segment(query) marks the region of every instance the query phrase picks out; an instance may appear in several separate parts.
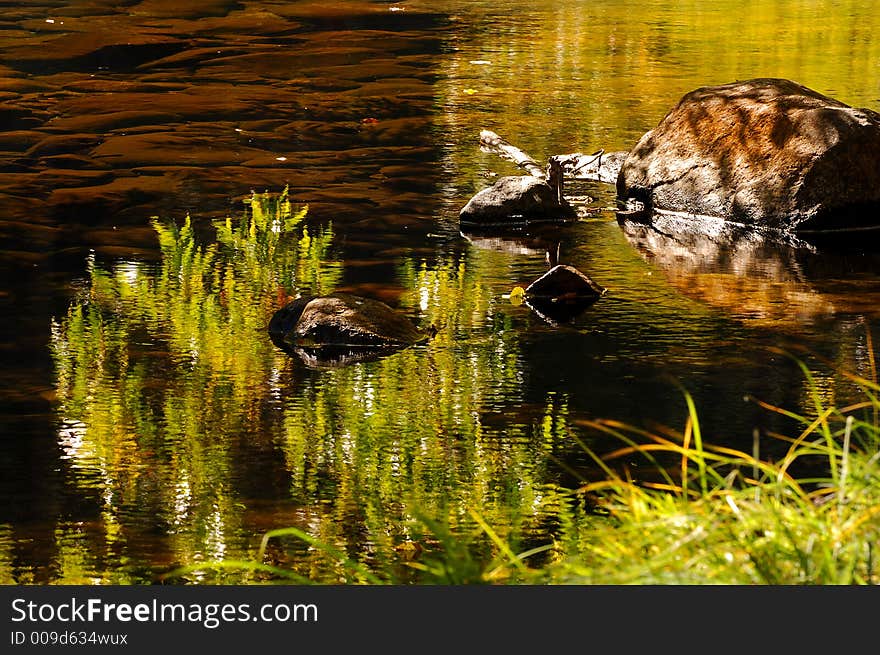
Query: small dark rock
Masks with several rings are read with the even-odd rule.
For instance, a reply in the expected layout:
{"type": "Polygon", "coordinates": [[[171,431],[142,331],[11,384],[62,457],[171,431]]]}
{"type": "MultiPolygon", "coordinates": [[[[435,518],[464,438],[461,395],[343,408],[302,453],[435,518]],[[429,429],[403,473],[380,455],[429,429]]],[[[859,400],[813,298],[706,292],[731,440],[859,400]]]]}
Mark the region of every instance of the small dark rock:
{"type": "Polygon", "coordinates": [[[534,297],[538,296],[563,300],[576,297],[597,299],[606,293],[606,289],[572,266],[561,264],[555,266],[528,286],[525,291],[527,297],[534,297]]]}
{"type": "Polygon", "coordinates": [[[560,264],[555,266],[527,287],[525,291],[525,303],[544,319],[554,323],[570,321],[594,303],[606,293],[606,289],[572,266],[560,264]]]}
{"type": "Polygon", "coordinates": [[[556,190],[549,185],[543,178],[526,175],[501,177],[492,186],[482,190],[472,197],[460,212],[460,221],[465,224],[479,225],[506,224],[545,220],[561,220],[570,219],[575,216],[575,211],[562,197],[561,202],[556,190]]]}

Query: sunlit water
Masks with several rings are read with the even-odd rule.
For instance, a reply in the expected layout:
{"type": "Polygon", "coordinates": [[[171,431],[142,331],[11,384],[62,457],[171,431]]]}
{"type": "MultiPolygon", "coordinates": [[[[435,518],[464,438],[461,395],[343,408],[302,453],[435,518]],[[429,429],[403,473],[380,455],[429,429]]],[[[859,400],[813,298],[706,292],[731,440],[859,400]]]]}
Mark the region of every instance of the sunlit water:
{"type": "MultiPolygon", "coordinates": [[[[620,445],[590,427],[598,417],[681,430],[687,417],[683,391],[693,393],[707,440],[751,451],[754,437],[794,427],[748,398],[809,414],[815,391],[825,403],[860,397],[836,369],[874,375],[880,291],[876,251],[853,244],[832,251],[659,238],[621,227],[610,210],[567,225],[477,235],[460,233],[457,212],[473,193],[514,167],[478,149],[479,129],[491,128],[540,160],[558,153],[626,150],[686,92],[696,87],[754,77],[786,77],[854,105],[880,109],[880,21],[871,2],[405,2],[206,2],[193,11],[159,0],[116,10],[101,2],[0,9],[0,233],[3,237],[4,379],[0,475],[0,582],[144,582],[184,564],[253,557],[265,531],[293,526],[386,574],[416,576],[404,563],[428,556],[447,529],[468,543],[475,560],[489,558],[492,542],[475,527],[483,519],[517,550],[567,541],[590,515],[562,491],[598,474],[583,446],[605,451],[620,445]],[[311,366],[276,349],[264,332],[268,317],[291,296],[343,290],[386,301],[422,327],[440,327],[435,339],[379,360],[338,367],[311,366]],[[569,322],[552,322],[507,295],[545,273],[549,251],[609,289],[597,303],[569,322]],[[260,224],[243,201],[254,191],[278,194],[289,187],[288,224],[260,224]],[[777,349],[803,356],[816,383],[810,388],[797,364],[777,349]]],[[[265,560],[321,581],[347,580],[347,570],[294,537],[274,541],[265,560]]],[[[568,190],[613,207],[613,189],[580,183],[568,190]]],[[[226,580],[204,572],[184,579],[226,580]]]]}

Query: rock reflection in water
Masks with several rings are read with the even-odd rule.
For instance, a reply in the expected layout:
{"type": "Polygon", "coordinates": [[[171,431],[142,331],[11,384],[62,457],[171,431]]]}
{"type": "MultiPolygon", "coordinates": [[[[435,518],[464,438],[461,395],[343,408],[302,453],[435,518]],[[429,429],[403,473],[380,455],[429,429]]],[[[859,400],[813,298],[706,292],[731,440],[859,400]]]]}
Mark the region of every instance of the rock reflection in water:
{"type": "Polygon", "coordinates": [[[728,312],[732,316],[758,325],[791,328],[848,313],[875,316],[880,305],[880,280],[875,273],[880,263],[880,250],[854,253],[825,248],[789,235],[772,232],[761,232],[723,221],[709,222],[670,216],[653,216],[650,223],[634,221],[622,216],[618,221],[626,238],[644,258],[658,267],[676,289],[687,296],[728,312]]]}
{"type": "Polygon", "coordinates": [[[595,303],[597,298],[581,297],[560,301],[554,298],[542,297],[533,297],[525,300],[525,304],[531,309],[542,319],[550,325],[557,325],[571,322],[595,303]]]}
{"type": "Polygon", "coordinates": [[[523,303],[545,322],[554,326],[572,321],[590,307],[605,293],[606,289],[592,280],[582,272],[567,264],[560,264],[561,238],[559,227],[531,226],[527,229],[510,227],[485,231],[475,230],[461,232],[462,236],[473,246],[479,249],[545,260],[549,270],[530,283],[520,296],[512,296],[511,300],[516,304],[523,303]]]}
{"type": "Polygon", "coordinates": [[[372,362],[402,350],[406,346],[344,346],[328,345],[316,347],[297,347],[273,339],[273,343],[289,355],[295,358],[309,368],[318,370],[343,368],[358,363],[372,362]]]}
{"type": "Polygon", "coordinates": [[[373,299],[342,293],[336,293],[325,296],[306,296],[295,299],[274,313],[267,328],[272,342],[287,353],[298,357],[308,366],[315,368],[337,367],[363,361],[371,361],[429,338],[433,333],[431,329],[423,333],[406,317],[384,303],[373,299]]]}
{"type": "Polygon", "coordinates": [[[494,230],[464,230],[460,232],[461,236],[473,246],[482,250],[492,250],[518,256],[539,257],[546,257],[548,252],[555,250],[558,246],[558,239],[553,239],[538,232],[524,230],[520,228],[512,228],[505,230],[499,228],[494,230]]]}

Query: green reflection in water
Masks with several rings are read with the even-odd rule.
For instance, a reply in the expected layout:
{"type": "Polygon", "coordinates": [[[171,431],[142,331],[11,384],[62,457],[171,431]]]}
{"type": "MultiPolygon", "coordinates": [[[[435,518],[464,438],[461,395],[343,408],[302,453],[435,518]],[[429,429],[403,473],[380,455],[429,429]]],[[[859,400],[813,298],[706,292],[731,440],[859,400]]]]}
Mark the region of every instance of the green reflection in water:
{"type": "MultiPolygon", "coordinates": [[[[560,515],[571,508],[564,491],[552,483],[547,460],[566,438],[567,398],[551,393],[546,405],[530,413],[521,409],[522,366],[518,333],[498,302],[496,292],[484,284],[486,266],[494,267],[502,253],[476,250],[460,258],[449,258],[432,267],[408,260],[398,272],[406,290],[402,304],[419,307],[422,322],[444,326],[430,344],[420,345],[375,362],[335,370],[307,382],[302,392],[284,403],[284,424],[280,439],[290,475],[291,496],[305,505],[318,499],[322,510],[311,516],[308,532],[323,543],[345,548],[347,555],[399,580],[410,577],[400,564],[412,550],[437,548],[438,534],[450,533],[468,546],[475,572],[483,570],[480,559],[491,560],[492,546],[469,512],[475,508],[514,547],[526,547],[533,538],[544,544],[550,532],[563,529],[560,515]]],[[[325,581],[348,580],[335,559],[318,550],[303,552],[292,539],[272,562],[325,581]]]]}
{"type": "MultiPolygon", "coordinates": [[[[95,555],[90,562],[62,556],[60,579],[76,579],[90,564],[99,578],[103,567],[153,566],[157,561],[136,561],[147,551],[172,561],[224,556],[235,545],[240,523],[234,479],[239,437],[263,438],[255,428],[264,400],[264,381],[287,362],[264,337],[268,317],[289,291],[321,292],[336,285],[342,266],[331,258],[332,227],[314,231],[301,224],[307,209],[293,210],[285,194],[279,198],[253,197],[249,210],[237,221],[228,220],[217,225],[218,243],[198,246],[188,217],[182,226],[154,221],[163,256],[159,268],[136,262],[121,262],[109,268],[90,262],[88,283],[65,317],[52,325],[52,349],[56,366],[60,425],[59,438],[77,487],[98,492],[102,534],[96,537],[112,552],[95,555]]],[[[76,550],[75,542],[57,537],[60,551],[76,550]]]]}
{"type": "MultiPolygon", "coordinates": [[[[403,561],[438,548],[438,527],[461,538],[478,574],[491,559],[494,548],[470,512],[475,509],[515,550],[561,539],[579,515],[548,469],[548,462],[567,437],[568,398],[552,391],[539,407],[523,405],[519,338],[508,303],[481,281],[507,254],[481,249],[444,257],[436,264],[404,259],[397,272],[405,290],[400,307],[421,322],[443,326],[432,341],[375,361],[324,370],[311,369],[273,347],[264,330],[271,315],[288,297],[301,293],[327,293],[340,285],[344,269],[334,258],[332,226],[315,230],[286,199],[255,195],[241,219],[217,223],[217,242],[200,246],[188,218],[181,226],[156,220],[162,263],[119,262],[109,267],[90,262],[88,280],[65,316],[53,323],[52,350],[57,371],[59,439],[76,487],[99,505],[98,516],[89,526],[59,525],[56,532],[57,581],[137,582],[180,565],[253,556],[265,531],[291,524],[389,577],[407,575],[403,561]]],[[[270,561],[321,582],[358,581],[333,558],[294,540],[278,540],[269,550],[270,561]]],[[[248,574],[196,575],[200,581],[249,579],[248,574]]]]}
{"type": "Polygon", "coordinates": [[[5,585],[17,584],[17,580],[13,574],[14,566],[14,557],[12,551],[11,526],[7,524],[0,524],[0,584],[5,585]]]}

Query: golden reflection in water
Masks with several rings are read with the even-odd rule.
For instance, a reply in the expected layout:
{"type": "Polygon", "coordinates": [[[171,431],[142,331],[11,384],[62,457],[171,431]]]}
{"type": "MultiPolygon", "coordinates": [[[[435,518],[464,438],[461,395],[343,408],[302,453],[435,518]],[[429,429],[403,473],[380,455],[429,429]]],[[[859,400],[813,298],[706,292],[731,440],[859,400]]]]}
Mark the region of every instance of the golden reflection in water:
{"type": "MultiPolygon", "coordinates": [[[[494,2],[451,1],[439,4],[449,8],[455,22],[448,55],[441,60],[442,80],[437,90],[443,109],[435,119],[449,142],[444,151],[444,169],[458,177],[457,188],[467,194],[490,184],[485,172],[511,173],[514,167],[478,150],[479,130],[492,129],[541,162],[554,153],[630,150],[643,133],[653,128],[684,94],[699,87],[758,77],[785,77],[852,105],[880,109],[880,69],[874,64],[880,57],[880,15],[872,3],[864,0],[806,3],[796,0],[765,2],[761,0],[669,3],[632,0],[599,4],[591,0],[541,1],[500,6],[494,2]]],[[[415,0],[414,7],[437,7],[438,2],[415,0]]],[[[460,197],[449,202],[458,210],[463,204],[460,197]]]]}
{"type": "MultiPolygon", "coordinates": [[[[672,5],[631,0],[602,5],[586,0],[574,0],[564,3],[541,0],[503,11],[491,2],[446,3],[468,9],[458,17],[454,46],[446,63],[452,108],[495,104],[497,112],[520,118],[551,108],[593,108],[568,125],[536,125],[560,134],[567,128],[581,134],[602,134],[604,122],[627,123],[627,114],[660,119],[676,99],[693,88],[753,77],[787,77],[857,105],[877,104],[878,72],[871,62],[880,54],[880,45],[872,37],[880,23],[872,3],[861,0],[806,5],[798,0],[699,3],[695,1],[672,5]],[[853,57],[856,48],[863,48],[861,56],[853,57]]],[[[626,145],[622,143],[608,143],[609,151],[626,145]]]]}
{"type": "MultiPolygon", "coordinates": [[[[197,242],[188,219],[181,225],[155,222],[163,257],[158,267],[126,261],[107,268],[93,261],[80,297],[52,327],[61,426],[57,438],[80,488],[98,490],[103,504],[88,545],[100,543],[113,552],[140,551],[158,518],[162,533],[150,547],[153,565],[190,564],[253,554],[257,539],[248,524],[251,500],[241,487],[253,472],[243,468],[254,447],[278,451],[279,459],[263,465],[285,470],[290,497],[314,537],[346,548],[380,566],[397,566],[397,548],[413,538],[415,517],[424,512],[462,530],[473,523],[468,509],[477,508],[502,536],[517,539],[537,527],[546,508],[566,506],[545,483],[544,462],[566,433],[567,398],[554,393],[536,420],[520,419],[517,403],[522,383],[518,334],[498,310],[499,292],[483,283],[489,271],[510,254],[481,249],[431,265],[407,258],[397,271],[405,290],[400,303],[422,323],[441,327],[434,340],[373,362],[314,372],[274,348],[264,331],[271,314],[287,298],[301,292],[328,292],[338,286],[340,271],[331,247],[332,232],[305,228],[295,211],[284,228],[271,218],[278,201],[255,197],[244,220],[218,223],[218,242],[204,247],[197,242]],[[483,420],[489,407],[507,417],[503,422],[483,420]]],[[[72,549],[63,578],[70,580],[94,576],[107,582],[125,575],[119,561],[72,549]]],[[[341,574],[323,553],[307,551],[288,561],[282,552],[274,556],[302,574],[338,582],[341,574]]],[[[76,529],[63,528],[65,543],[78,544],[76,529]]]]}
{"type": "Polygon", "coordinates": [[[880,312],[876,300],[880,285],[876,281],[873,288],[865,288],[866,280],[854,280],[849,284],[833,286],[835,268],[843,278],[847,262],[833,252],[820,250],[809,243],[778,235],[761,235],[730,224],[719,223],[713,228],[689,220],[658,216],[651,225],[624,220],[621,227],[627,239],[646,260],[661,270],[668,281],[682,294],[724,311],[727,315],[757,327],[794,332],[800,331],[806,325],[848,314],[876,317],[880,312]]]}

